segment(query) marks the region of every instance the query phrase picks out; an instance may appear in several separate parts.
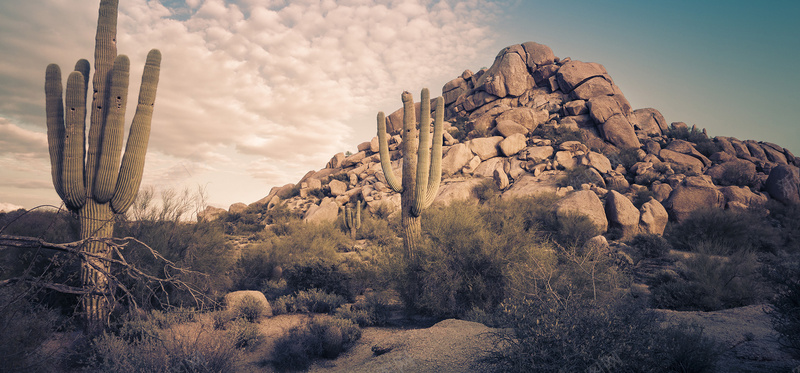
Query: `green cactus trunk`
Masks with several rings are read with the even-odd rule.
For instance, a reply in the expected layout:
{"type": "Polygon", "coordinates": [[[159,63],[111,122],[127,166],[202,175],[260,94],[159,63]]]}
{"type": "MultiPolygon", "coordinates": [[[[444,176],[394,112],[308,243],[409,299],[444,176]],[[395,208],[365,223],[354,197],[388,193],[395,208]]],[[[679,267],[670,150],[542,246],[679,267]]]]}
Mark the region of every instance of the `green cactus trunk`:
{"type": "Polygon", "coordinates": [[[421,91],[420,126],[417,130],[413,96],[408,92],[402,93],[403,109],[402,149],[403,157],[402,182],[398,183],[391,167],[391,161],[389,153],[384,112],[378,113],[377,121],[380,156],[382,168],[387,182],[392,189],[401,194],[401,220],[405,253],[408,259],[413,262],[421,239],[421,212],[432,203],[438,191],[441,179],[442,142],[444,105],[442,96],[436,99],[436,109],[432,146],[429,150],[427,143],[430,138],[430,100],[428,88],[421,91]]]}
{"type": "Polygon", "coordinates": [[[345,224],[349,231],[351,237],[354,241],[356,238],[356,234],[361,225],[361,200],[358,200],[355,209],[351,208],[349,204],[345,205],[344,209],[344,220],[345,224]]]}
{"type": "MultiPolygon", "coordinates": [[[[62,101],[61,69],[53,63],[47,67],[45,84],[48,139],[54,187],[68,209],[77,213],[80,222],[82,239],[113,237],[114,214],[124,214],[133,202],[141,182],[160,68],[161,54],[156,49],[149,51],[143,74],[136,112],[134,116],[124,153],[121,157],[129,75],[129,60],[125,55],[116,56],[116,31],[118,0],[102,0],[99,12],[95,51],[95,65],[88,146],[85,139],[88,83],[90,66],[87,60],[79,60],[67,81],[66,96],[62,101]]],[[[111,305],[109,283],[106,277],[108,266],[100,258],[85,258],[80,270],[80,278],[87,295],[80,301],[87,331],[96,332],[106,325],[111,305]]],[[[111,259],[112,252],[105,243],[90,240],[81,250],[111,259]]]]}

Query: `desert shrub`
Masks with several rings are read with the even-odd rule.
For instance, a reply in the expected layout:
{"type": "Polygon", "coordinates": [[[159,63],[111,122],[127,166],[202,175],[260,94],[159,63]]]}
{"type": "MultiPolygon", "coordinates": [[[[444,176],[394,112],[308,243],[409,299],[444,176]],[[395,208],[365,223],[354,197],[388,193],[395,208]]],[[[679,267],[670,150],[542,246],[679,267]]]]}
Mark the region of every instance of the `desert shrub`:
{"type": "MultiPolygon", "coordinates": [[[[123,237],[134,237],[180,267],[192,270],[193,272],[169,273],[163,262],[154,257],[148,248],[137,242],[130,242],[126,249],[125,257],[128,262],[135,263],[138,268],[151,275],[163,278],[168,277],[176,277],[209,297],[215,297],[229,290],[232,284],[228,274],[234,263],[231,244],[225,238],[222,222],[189,223],[171,220],[142,220],[140,221],[120,221],[115,228],[115,235],[123,237]]],[[[155,287],[145,285],[135,279],[123,279],[124,285],[131,290],[136,302],[146,308],[159,307],[168,304],[175,306],[196,307],[205,305],[195,303],[198,299],[184,289],[173,286],[155,287]]]]}
{"type": "Polygon", "coordinates": [[[500,190],[494,180],[488,178],[484,178],[478,183],[473,187],[473,191],[478,198],[480,202],[484,203],[498,198],[501,194],[500,190]]]}
{"type": "Polygon", "coordinates": [[[590,239],[602,233],[599,227],[591,221],[591,219],[584,215],[573,213],[569,213],[560,215],[557,220],[556,230],[552,236],[553,239],[562,246],[569,247],[581,247],[590,239]]]}
{"type": "Polygon", "coordinates": [[[631,299],[618,299],[608,302],[590,302],[564,298],[544,297],[536,300],[524,297],[504,302],[501,320],[512,332],[499,332],[492,334],[496,346],[483,361],[485,370],[492,370],[500,372],[572,372],[595,371],[632,372],[667,372],[688,362],[707,368],[692,371],[711,372],[718,354],[716,346],[707,338],[692,333],[681,327],[661,328],[655,315],[631,299]],[[687,356],[674,345],[691,343],[690,349],[696,354],[687,356]],[[691,335],[694,339],[680,339],[691,335]]]}
{"type": "Polygon", "coordinates": [[[754,304],[760,301],[765,293],[765,288],[760,274],[761,266],[752,252],[740,251],[728,257],[723,257],[706,254],[696,254],[679,262],[678,276],[663,275],[659,276],[650,283],[652,295],[651,300],[654,307],[672,309],[682,311],[694,310],[711,311],[754,304]]]}
{"type": "Polygon", "coordinates": [[[721,178],[714,180],[717,185],[724,186],[734,185],[735,186],[753,186],[755,173],[747,165],[747,163],[741,162],[732,162],[724,165],[724,169],[721,178]]]}
{"type": "Polygon", "coordinates": [[[464,117],[457,117],[451,126],[456,129],[448,131],[454,138],[460,142],[466,139],[468,133],[473,127],[473,123],[470,122],[468,118],[464,117]]]}
{"type": "Polygon", "coordinates": [[[345,303],[346,299],[340,295],[327,293],[318,289],[311,289],[296,292],[296,294],[283,296],[276,299],[272,306],[274,314],[292,313],[296,312],[305,313],[329,313],[335,310],[345,303]]]}
{"type": "Polygon", "coordinates": [[[260,330],[258,324],[249,321],[243,318],[239,318],[228,324],[226,330],[236,348],[252,348],[258,345],[264,340],[265,336],[260,330]]]}
{"type": "Polygon", "coordinates": [[[324,260],[318,259],[316,260],[311,260],[288,267],[284,272],[288,287],[293,290],[298,291],[304,291],[315,289],[327,293],[336,294],[350,300],[354,299],[356,292],[356,285],[352,275],[345,267],[340,264],[324,260]]]}
{"type": "Polygon", "coordinates": [[[678,224],[674,224],[668,229],[666,237],[676,250],[695,251],[702,245],[707,249],[714,247],[716,251],[714,254],[727,255],[740,250],[750,250],[771,252],[776,250],[776,232],[767,221],[754,212],[746,211],[742,212],[717,209],[698,209],[689,218],[678,224]]]}
{"type": "Polygon", "coordinates": [[[268,300],[272,300],[277,298],[281,296],[291,294],[291,290],[288,286],[285,279],[282,278],[277,280],[270,280],[263,282],[260,291],[265,294],[265,296],[268,300]]]}
{"type": "Polygon", "coordinates": [[[640,208],[643,204],[647,203],[650,199],[654,197],[654,193],[651,190],[643,189],[642,190],[638,190],[634,196],[633,201],[632,201],[635,207],[640,208]]]}
{"type": "Polygon", "coordinates": [[[638,234],[632,238],[628,244],[635,249],[638,255],[642,258],[658,258],[666,256],[671,248],[671,246],[668,241],[661,236],[656,234],[638,234]]]}
{"type": "Polygon", "coordinates": [[[286,261],[279,252],[273,249],[272,242],[260,242],[247,245],[242,250],[239,258],[233,267],[232,276],[234,287],[241,290],[260,290],[269,281],[277,275],[276,269],[281,263],[286,261]]]}
{"type": "Polygon", "coordinates": [[[405,273],[398,289],[407,305],[419,311],[441,316],[456,316],[474,308],[493,309],[504,299],[509,272],[525,265],[534,258],[547,257],[547,253],[542,249],[544,241],[525,207],[534,204],[527,202],[510,202],[496,201],[497,205],[481,206],[465,202],[456,202],[447,207],[426,209],[424,229],[427,239],[420,245],[418,259],[404,266],[405,273]]]}
{"type": "Polygon", "coordinates": [[[0,350],[0,354],[3,358],[1,370],[11,372],[42,372],[51,371],[54,357],[44,349],[44,344],[64,322],[58,312],[30,302],[30,290],[19,286],[0,287],[0,350]]]}
{"type": "Polygon", "coordinates": [[[770,200],[765,207],[770,211],[768,218],[770,223],[775,229],[775,236],[781,249],[792,253],[798,253],[800,250],[800,207],[796,204],[791,204],[787,205],[774,200],[770,200]]]}
{"type": "Polygon", "coordinates": [[[224,333],[208,334],[202,330],[192,332],[188,335],[179,335],[171,331],[160,331],[157,338],[148,338],[132,343],[114,334],[106,333],[92,340],[90,347],[82,362],[84,370],[110,372],[217,372],[237,370],[240,354],[230,336],[224,333]]]}
{"type": "Polygon", "coordinates": [[[533,132],[532,136],[537,136],[543,138],[552,140],[556,147],[564,142],[571,141],[583,141],[583,137],[582,132],[578,129],[572,129],[565,127],[546,126],[542,125],[537,127],[533,132]]]}
{"type": "Polygon", "coordinates": [[[777,289],[777,293],[770,303],[771,309],[769,313],[772,319],[773,328],[780,334],[780,340],[781,345],[790,351],[796,358],[800,358],[800,263],[796,258],[793,260],[786,260],[780,265],[775,266],[770,277],[777,289]]]}
{"type": "Polygon", "coordinates": [[[358,232],[358,236],[362,239],[369,240],[372,244],[376,244],[385,247],[390,247],[397,244],[398,240],[397,234],[390,228],[387,220],[382,218],[370,216],[369,214],[364,214],[362,217],[362,225],[358,232]]]}
{"type": "Polygon", "coordinates": [[[596,175],[590,170],[590,167],[582,165],[577,166],[566,170],[564,175],[559,182],[559,186],[565,187],[572,186],[574,189],[579,190],[583,184],[597,183],[598,179],[596,175]]]}
{"type": "Polygon", "coordinates": [[[257,298],[248,295],[243,297],[236,306],[234,310],[235,317],[243,319],[249,322],[256,322],[267,313],[267,309],[265,305],[260,302],[257,298]]]}
{"type": "Polygon", "coordinates": [[[287,334],[276,341],[272,363],[279,371],[290,370],[299,370],[306,369],[312,360],[318,358],[334,359],[342,352],[345,351],[357,340],[361,337],[361,331],[352,321],[334,317],[315,317],[308,324],[293,328],[287,334]]]}
{"type": "Polygon", "coordinates": [[[626,148],[614,153],[607,155],[612,167],[615,168],[619,165],[622,165],[625,169],[629,169],[635,164],[639,161],[638,156],[638,148],[626,148]]]}
{"type": "Polygon", "coordinates": [[[386,325],[391,314],[391,308],[389,304],[389,296],[385,293],[371,293],[366,295],[364,299],[359,301],[352,305],[344,305],[338,308],[334,313],[335,316],[351,320],[361,327],[368,326],[381,326],[386,325]]]}

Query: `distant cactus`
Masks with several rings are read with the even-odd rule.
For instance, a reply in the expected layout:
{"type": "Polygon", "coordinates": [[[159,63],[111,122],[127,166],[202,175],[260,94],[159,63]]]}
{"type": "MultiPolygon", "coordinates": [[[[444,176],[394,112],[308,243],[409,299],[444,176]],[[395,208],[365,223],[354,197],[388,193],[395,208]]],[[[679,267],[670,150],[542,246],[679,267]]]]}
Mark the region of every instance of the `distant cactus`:
{"type": "Polygon", "coordinates": [[[442,142],[443,130],[444,101],[441,96],[436,99],[436,108],[433,126],[434,130],[431,149],[427,145],[430,140],[430,101],[429,92],[427,88],[421,91],[420,125],[418,130],[416,126],[414,102],[410,92],[403,92],[402,97],[404,114],[403,118],[402,141],[403,162],[402,183],[398,181],[392,170],[387,138],[385,114],[378,112],[377,121],[380,158],[383,171],[388,184],[395,191],[401,193],[401,200],[403,235],[405,251],[409,259],[413,259],[421,237],[420,213],[431,204],[437,194],[441,179],[442,142]]]}
{"type": "Polygon", "coordinates": [[[356,204],[355,209],[350,208],[350,204],[345,205],[344,210],[344,219],[345,225],[348,229],[352,239],[355,239],[357,230],[361,227],[361,209],[362,205],[361,200],[358,200],[356,204]]]}
{"type": "MultiPolygon", "coordinates": [[[[53,181],[56,191],[68,209],[77,213],[80,221],[82,239],[112,236],[114,215],[124,213],[133,203],[141,182],[160,68],[161,54],[155,48],[148,53],[142,78],[137,108],[131,126],[124,154],[120,163],[129,76],[129,58],[124,55],[117,56],[116,43],[118,0],[102,0],[100,4],[95,49],[95,66],[88,146],[85,145],[86,105],[90,65],[87,60],[81,59],[67,79],[66,96],[62,103],[62,82],[60,67],[54,63],[47,67],[45,81],[47,129],[53,181]]],[[[110,306],[108,297],[108,280],[97,268],[108,268],[105,263],[96,259],[86,259],[81,266],[81,279],[83,286],[92,293],[84,297],[82,305],[87,328],[96,331],[106,323],[110,306]]],[[[90,242],[82,249],[87,252],[103,254],[110,257],[111,251],[101,242],[90,242]]]]}

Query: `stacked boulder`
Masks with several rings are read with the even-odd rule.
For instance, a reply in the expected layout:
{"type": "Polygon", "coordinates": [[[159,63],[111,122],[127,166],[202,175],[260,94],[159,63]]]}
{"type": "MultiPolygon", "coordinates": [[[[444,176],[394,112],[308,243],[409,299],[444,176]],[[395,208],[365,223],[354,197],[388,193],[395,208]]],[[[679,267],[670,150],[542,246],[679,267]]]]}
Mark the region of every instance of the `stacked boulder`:
{"type": "MultiPolygon", "coordinates": [[[[627,238],[640,232],[662,234],[668,217],[681,222],[699,208],[745,209],[764,205],[770,197],[785,203],[800,203],[800,160],[787,150],[771,143],[738,140],[731,137],[708,138],[704,131],[677,121],[669,124],[656,109],[648,108],[634,110],[601,64],[557,58],[549,47],[532,42],[506,47],[498,54],[492,66],[474,73],[468,70],[444,85],[442,92],[446,106],[443,161],[443,181],[436,203],[447,203],[456,199],[478,199],[472,189],[484,180],[493,180],[505,199],[551,191],[565,198],[559,204],[560,213],[571,211],[587,215],[603,231],[614,226],[627,238]],[[566,187],[559,182],[568,170],[583,169],[580,188],[566,187]],[[578,133],[577,139],[554,141],[548,133],[578,133]]],[[[298,183],[275,188],[257,204],[282,205],[305,214],[307,221],[335,220],[340,206],[357,199],[363,200],[371,211],[399,209],[400,197],[387,186],[379,160],[377,138],[358,145],[355,154],[336,153],[323,170],[309,172],[298,183]]],[[[387,117],[387,130],[391,136],[389,145],[393,169],[399,174],[402,163],[400,151],[402,108],[387,117]]]]}

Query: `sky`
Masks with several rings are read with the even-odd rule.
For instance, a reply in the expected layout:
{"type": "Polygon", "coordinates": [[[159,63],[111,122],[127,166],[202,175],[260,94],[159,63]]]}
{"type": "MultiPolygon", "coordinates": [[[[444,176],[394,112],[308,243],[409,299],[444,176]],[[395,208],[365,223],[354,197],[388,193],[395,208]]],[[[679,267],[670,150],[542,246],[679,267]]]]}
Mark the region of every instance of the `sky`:
{"type": "MultiPolygon", "coordinates": [[[[440,95],[442,86],[468,69],[474,71],[491,65],[497,53],[506,46],[532,41],[550,46],[558,57],[603,64],[634,108],[656,107],[669,122],[680,121],[706,128],[709,134],[774,142],[800,155],[798,123],[800,116],[800,24],[795,19],[800,3],[784,1],[667,1],[383,0],[119,0],[118,51],[131,57],[130,101],[135,100],[145,58],[151,47],[161,50],[163,59],[142,186],[160,189],[205,189],[208,203],[224,209],[237,202],[252,203],[267,195],[272,187],[296,182],[310,170],[320,170],[338,152],[355,151],[358,144],[375,136],[375,113],[401,108],[400,93],[406,89],[417,96],[423,86],[440,95]]],[[[0,211],[61,203],[52,186],[45,128],[44,71],[50,62],[69,72],[80,57],[92,61],[99,0],[0,0],[0,211]]],[[[126,124],[133,116],[131,104],[126,124]]]]}

